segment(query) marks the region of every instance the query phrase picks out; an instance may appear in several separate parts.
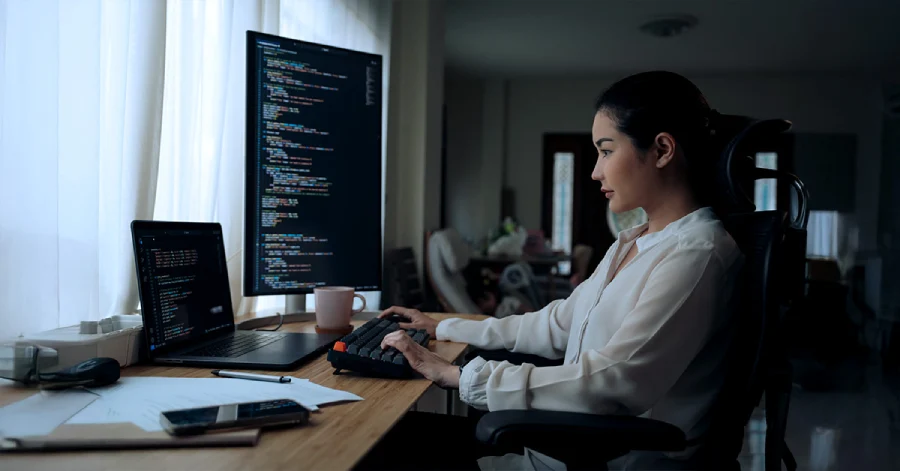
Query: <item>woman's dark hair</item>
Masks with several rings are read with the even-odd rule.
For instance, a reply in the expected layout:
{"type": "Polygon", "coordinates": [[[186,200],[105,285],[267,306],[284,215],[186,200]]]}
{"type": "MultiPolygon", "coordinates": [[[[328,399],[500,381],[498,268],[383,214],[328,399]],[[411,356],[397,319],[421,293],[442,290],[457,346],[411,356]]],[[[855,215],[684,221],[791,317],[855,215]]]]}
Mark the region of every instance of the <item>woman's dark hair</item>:
{"type": "Polygon", "coordinates": [[[688,79],[678,74],[664,71],[652,71],[629,76],[615,83],[600,96],[595,105],[596,112],[603,112],[614,122],[618,130],[628,136],[639,150],[648,150],[659,133],[664,132],[671,134],[686,157],[691,188],[701,204],[709,204],[712,197],[709,193],[716,165],[711,137],[718,114],[712,110],[700,90],[688,79]]]}

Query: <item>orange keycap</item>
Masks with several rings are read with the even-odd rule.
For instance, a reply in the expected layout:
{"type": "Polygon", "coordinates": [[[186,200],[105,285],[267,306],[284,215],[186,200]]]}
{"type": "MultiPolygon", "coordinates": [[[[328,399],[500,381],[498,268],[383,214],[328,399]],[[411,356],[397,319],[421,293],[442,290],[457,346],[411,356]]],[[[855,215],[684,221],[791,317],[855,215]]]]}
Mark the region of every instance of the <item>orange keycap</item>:
{"type": "Polygon", "coordinates": [[[346,352],[347,348],[346,344],[343,342],[337,341],[339,342],[336,342],[333,348],[333,350],[341,352],[346,352]]]}

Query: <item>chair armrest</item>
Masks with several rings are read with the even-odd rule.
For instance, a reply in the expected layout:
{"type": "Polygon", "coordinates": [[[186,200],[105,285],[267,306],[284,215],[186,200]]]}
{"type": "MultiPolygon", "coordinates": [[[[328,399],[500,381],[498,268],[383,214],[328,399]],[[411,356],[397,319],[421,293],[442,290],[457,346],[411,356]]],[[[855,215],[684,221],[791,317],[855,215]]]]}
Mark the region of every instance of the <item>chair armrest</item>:
{"type": "Polygon", "coordinates": [[[467,363],[477,357],[490,361],[507,361],[513,364],[519,365],[525,363],[533,364],[537,367],[556,366],[562,365],[563,359],[549,359],[535,355],[518,353],[514,353],[506,350],[471,350],[465,357],[465,362],[467,363]]]}
{"type": "Polygon", "coordinates": [[[682,430],[671,424],[655,420],[630,416],[614,415],[604,415],[532,410],[508,410],[488,413],[477,423],[476,438],[482,443],[504,450],[520,450],[525,447],[550,453],[570,450],[578,443],[590,443],[604,449],[593,458],[611,459],[633,450],[680,451],[686,447],[686,438],[682,430]]]}

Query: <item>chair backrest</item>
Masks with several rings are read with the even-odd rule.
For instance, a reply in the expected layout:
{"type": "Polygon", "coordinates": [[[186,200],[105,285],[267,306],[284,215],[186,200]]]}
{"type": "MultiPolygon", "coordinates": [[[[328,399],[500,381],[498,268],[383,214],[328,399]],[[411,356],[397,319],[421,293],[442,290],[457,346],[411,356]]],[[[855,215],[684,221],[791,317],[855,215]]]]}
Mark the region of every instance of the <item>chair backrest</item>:
{"type": "Polygon", "coordinates": [[[411,247],[403,247],[387,252],[385,256],[385,268],[384,285],[381,300],[381,308],[385,309],[391,306],[403,306],[422,310],[425,305],[425,300],[417,269],[415,253],[411,247]]]}
{"type": "MultiPolygon", "coordinates": [[[[719,179],[717,183],[720,196],[718,211],[727,229],[739,246],[745,257],[740,282],[735,290],[733,336],[728,352],[725,382],[710,411],[711,422],[695,458],[716,470],[726,463],[735,463],[743,443],[744,428],[765,391],[771,390],[773,373],[787,363],[780,333],[782,307],[797,293],[796,286],[803,281],[803,271],[797,267],[797,260],[805,258],[805,246],[799,239],[805,240],[806,194],[801,182],[794,176],[783,172],[759,171],[752,162],[753,148],[789,128],[790,124],[782,120],[754,121],[741,117],[734,117],[732,139],[720,135],[727,142],[721,155],[719,179]],[[752,187],[755,179],[771,177],[795,181],[799,195],[798,216],[793,217],[784,210],[754,212],[752,187]]],[[[775,457],[769,461],[778,462],[779,470],[787,403],[784,411],[774,411],[779,423],[768,424],[767,440],[778,440],[778,447],[766,447],[775,457]]],[[[770,404],[767,396],[767,408],[778,408],[781,401],[770,404]]]]}
{"type": "Polygon", "coordinates": [[[444,229],[434,232],[428,239],[426,245],[426,264],[425,269],[429,282],[437,297],[446,312],[457,313],[481,313],[479,309],[467,294],[465,280],[462,274],[464,268],[468,265],[469,257],[468,247],[455,229],[444,229]]]}
{"type": "Polygon", "coordinates": [[[724,222],[729,232],[738,244],[745,256],[744,265],[739,284],[734,295],[735,321],[729,334],[734,336],[728,352],[726,379],[710,413],[711,422],[696,456],[698,460],[706,461],[713,467],[732,461],[739,455],[743,444],[744,427],[762,396],[765,384],[767,350],[772,341],[772,329],[777,326],[778,305],[774,290],[778,283],[776,266],[780,251],[786,216],[782,211],[765,211],[727,216],[724,222]]]}

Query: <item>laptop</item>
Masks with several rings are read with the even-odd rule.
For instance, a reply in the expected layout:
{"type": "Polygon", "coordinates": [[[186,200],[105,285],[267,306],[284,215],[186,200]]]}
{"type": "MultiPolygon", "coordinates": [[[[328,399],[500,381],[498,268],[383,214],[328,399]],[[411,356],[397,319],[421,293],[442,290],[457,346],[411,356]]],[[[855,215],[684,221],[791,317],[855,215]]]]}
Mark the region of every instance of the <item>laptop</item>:
{"type": "Polygon", "coordinates": [[[142,308],[144,340],[149,358],[155,363],[231,368],[289,370],[327,350],[342,335],[332,334],[265,332],[236,330],[232,305],[222,229],[218,223],[196,223],[145,221],[135,221],[131,224],[140,299],[142,308]]]}

